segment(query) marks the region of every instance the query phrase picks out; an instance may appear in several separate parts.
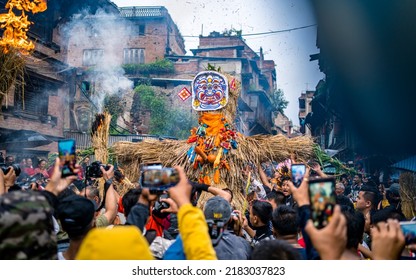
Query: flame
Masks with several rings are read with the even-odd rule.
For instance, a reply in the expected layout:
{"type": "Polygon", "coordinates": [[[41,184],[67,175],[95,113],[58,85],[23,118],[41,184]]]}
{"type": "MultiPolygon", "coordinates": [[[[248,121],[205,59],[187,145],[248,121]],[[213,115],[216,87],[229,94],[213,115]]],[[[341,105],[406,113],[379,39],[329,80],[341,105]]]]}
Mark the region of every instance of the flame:
{"type": "Polygon", "coordinates": [[[0,28],[4,29],[3,35],[0,41],[0,46],[6,54],[10,49],[14,48],[18,50],[23,54],[27,55],[35,48],[34,43],[28,40],[27,33],[30,26],[34,22],[30,22],[26,14],[27,12],[36,13],[45,11],[47,8],[46,0],[9,0],[5,6],[8,11],[6,14],[0,14],[0,28]]]}

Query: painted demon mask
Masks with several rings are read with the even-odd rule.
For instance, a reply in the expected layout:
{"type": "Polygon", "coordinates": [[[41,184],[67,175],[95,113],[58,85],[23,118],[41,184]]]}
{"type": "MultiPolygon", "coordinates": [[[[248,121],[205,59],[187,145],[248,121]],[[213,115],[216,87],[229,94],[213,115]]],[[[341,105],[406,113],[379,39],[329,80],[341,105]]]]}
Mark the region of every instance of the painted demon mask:
{"type": "Polygon", "coordinates": [[[219,73],[214,71],[205,71],[197,74],[192,83],[192,105],[194,110],[198,111],[202,111],[217,110],[223,108],[227,104],[229,96],[229,91],[227,78],[219,73]]]}

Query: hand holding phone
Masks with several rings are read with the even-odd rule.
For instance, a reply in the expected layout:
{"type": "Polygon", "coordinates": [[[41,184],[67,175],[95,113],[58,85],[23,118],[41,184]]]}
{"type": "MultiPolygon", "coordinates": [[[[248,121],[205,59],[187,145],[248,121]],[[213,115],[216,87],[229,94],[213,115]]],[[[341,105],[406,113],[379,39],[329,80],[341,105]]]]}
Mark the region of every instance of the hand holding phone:
{"type": "Polygon", "coordinates": [[[311,217],[313,221],[314,226],[319,229],[325,227],[328,223],[333,213],[333,210],[336,203],[335,188],[335,179],[329,177],[327,178],[320,178],[314,179],[309,181],[309,191],[311,210],[311,217]]]}
{"type": "Polygon", "coordinates": [[[77,174],[74,172],[76,163],[76,147],[75,140],[73,139],[66,139],[64,140],[59,140],[58,143],[58,152],[60,160],[60,168],[62,173],[62,177],[66,177],[77,174]]]}
{"type": "Polygon", "coordinates": [[[400,222],[400,226],[403,233],[405,237],[405,244],[407,245],[412,244],[416,244],[416,221],[409,221],[405,222],[400,222]]]}
{"type": "Polygon", "coordinates": [[[291,167],[291,171],[292,181],[295,187],[299,187],[302,181],[306,171],[306,166],[303,164],[292,164],[291,167]]]}

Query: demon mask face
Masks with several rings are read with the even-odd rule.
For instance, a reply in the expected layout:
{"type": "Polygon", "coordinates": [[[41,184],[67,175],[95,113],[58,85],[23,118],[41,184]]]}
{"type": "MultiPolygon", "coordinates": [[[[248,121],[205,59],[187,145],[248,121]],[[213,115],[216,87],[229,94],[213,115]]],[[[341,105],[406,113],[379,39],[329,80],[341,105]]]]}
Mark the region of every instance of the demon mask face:
{"type": "Polygon", "coordinates": [[[194,110],[199,111],[203,111],[218,110],[222,108],[227,104],[229,96],[229,91],[227,78],[219,73],[214,71],[205,71],[197,74],[192,83],[192,105],[194,110]]]}

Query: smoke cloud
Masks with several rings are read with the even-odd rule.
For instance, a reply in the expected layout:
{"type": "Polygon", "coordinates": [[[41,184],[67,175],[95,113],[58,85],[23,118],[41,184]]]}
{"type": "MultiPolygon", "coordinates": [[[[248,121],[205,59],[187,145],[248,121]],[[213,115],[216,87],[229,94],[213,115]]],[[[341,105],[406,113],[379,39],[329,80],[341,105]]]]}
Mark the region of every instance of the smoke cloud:
{"type": "Polygon", "coordinates": [[[132,90],[133,86],[133,82],[124,77],[124,71],[121,66],[123,63],[123,52],[127,45],[133,25],[118,15],[105,13],[103,10],[98,10],[94,15],[85,10],[80,13],[74,15],[70,21],[61,27],[61,35],[66,42],[67,50],[67,63],[74,67],[82,67],[86,72],[86,79],[94,84],[94,94],[90,97],[99,111],[102,111],[103,103],[106,94],[112,95],[115,94],[121,95],[132,90]]]}

